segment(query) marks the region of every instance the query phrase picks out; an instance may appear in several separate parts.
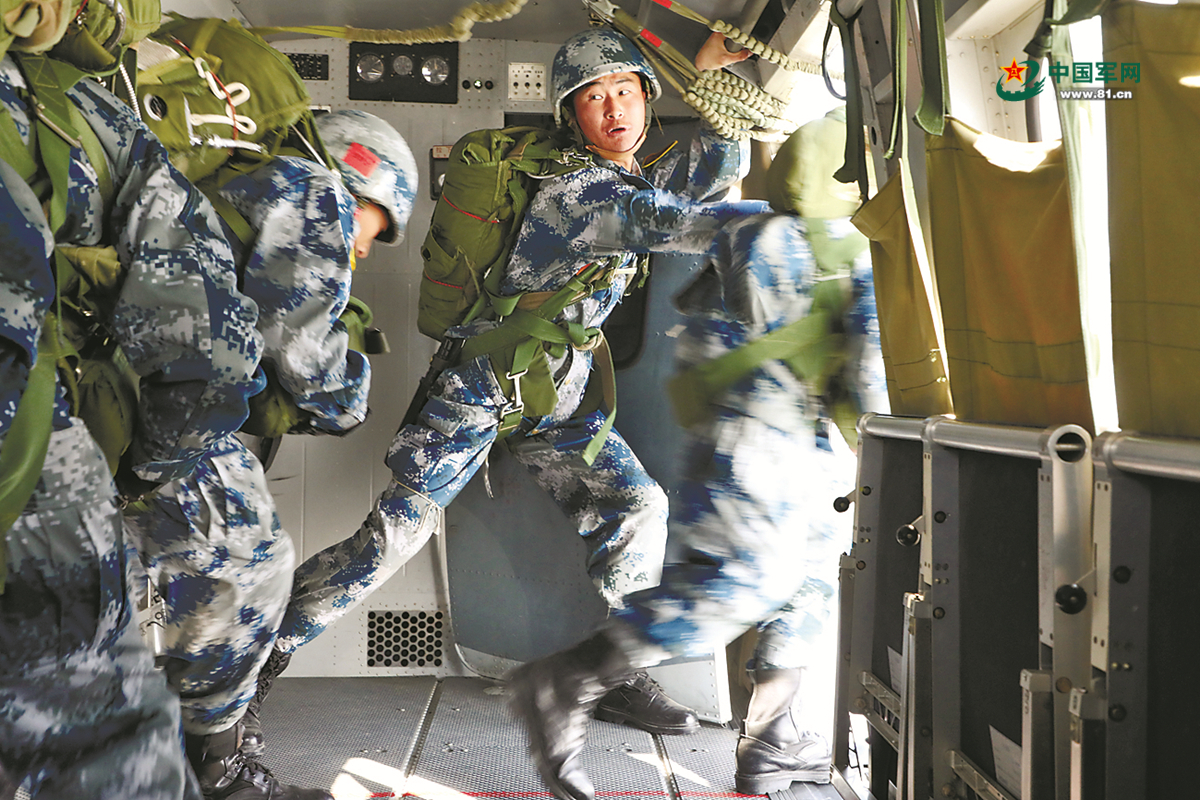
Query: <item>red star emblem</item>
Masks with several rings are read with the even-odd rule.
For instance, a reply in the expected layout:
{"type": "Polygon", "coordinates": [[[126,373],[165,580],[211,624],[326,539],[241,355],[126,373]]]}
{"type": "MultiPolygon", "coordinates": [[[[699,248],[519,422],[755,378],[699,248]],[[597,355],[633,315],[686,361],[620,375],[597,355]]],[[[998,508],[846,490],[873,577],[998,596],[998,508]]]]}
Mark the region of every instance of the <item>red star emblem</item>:
{"type": "Polygon", "coordinates": [[[1000,68],[1008,74],[1004,81],[1006,85],[1008,81],[1013,80],[1023,81],[1023,72],[1029,67],[1018,65],[1014,57],[1010,66],[1000,68]]]}

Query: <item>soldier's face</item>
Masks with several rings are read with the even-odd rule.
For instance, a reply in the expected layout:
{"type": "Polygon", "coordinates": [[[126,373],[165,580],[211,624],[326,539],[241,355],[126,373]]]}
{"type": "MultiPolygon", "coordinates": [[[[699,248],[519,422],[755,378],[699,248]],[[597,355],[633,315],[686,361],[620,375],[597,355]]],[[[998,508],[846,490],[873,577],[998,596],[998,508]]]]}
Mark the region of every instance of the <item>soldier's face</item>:
{"type": "Polygon", "coordinates": [[[373,203],[367,203],[358,207],[355,216],[358,223],[355,241],[355,256],[360,259],[365,258],[369,255],[373,241],[388,228],[389,220],[385,210],[373,203]]]}
{"type": "Polygon", "coordinates": [[[574,94],[573,101],[577,121],[584,136],[599,154],[619,163],[632,162],[634,154],[642,139],[645,128],[645,96],[638,73],[624,72],[605,76],[581,88],[574,94]]]}

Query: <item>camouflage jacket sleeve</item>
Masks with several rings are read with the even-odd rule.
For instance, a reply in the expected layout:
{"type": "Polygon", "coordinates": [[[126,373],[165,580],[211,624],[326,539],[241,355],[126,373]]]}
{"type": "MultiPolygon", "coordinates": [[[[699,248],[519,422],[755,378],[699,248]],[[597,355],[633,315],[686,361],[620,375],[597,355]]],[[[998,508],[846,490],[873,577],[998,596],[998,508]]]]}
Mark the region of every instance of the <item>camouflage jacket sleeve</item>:
{"type": "MultiPolygon", "coordinates": [[[[0,159],[0,251],[3,255],[3,268],[0,272],[0,439],[10,428],[26,384],[30,368],[37,357],[37,346],[45,315],[54,298],[54,279],[50,265],[53,240],[37,199],[19,175],[0,159]]],[[[60,392],[55,411],[55,428],[62,429],[68,424],[66,403],[60,392]]]]}
{"type": "Polygon", "coordinates": [[[696,200],[702,200],[730,187],[747,175],[750,163],[748,142],[728,139],[720,136],[708,125],[703,124],[687,148],[673,147],[647,168],[647,174],[654,185],[671,192],[696,200]]]}
{"type": "Polygon", "coordinates": [[[730,219],[765,210],[760,202],[701,202],[691,197],[655,187],[643,178],[617,172],[617,168],[604,162],[546,182],[538,189],[522,227],[506,277],[506,292],[556,289],[589,261],[614,255],[656,252],[704,254],[711,252],[716,232],[730,219]]]}
{"type": "Polygon", "coordinates": [[[161,483],[187,474],[213,443],[238,428],[247,416],[247,398],[264,386],[256,373],[262,340],[255,329],[256,305],[237,291],[232,255],[209,202],[170,165],[165,149],[120,101],[97,85],[84,80],[69,93],[107,153],[114,190],[110,213],[104,214],[95,171],[80,150],[73,150],[67,220],[57,234],[60,243],[84,245],[113,244],[126,271],[113,314],[114,331],[129,361],[141,377],[139,421],[131,449],[135,471],[144,479],[161,483]]]}
{"type": "Polygon", "coordinates": [[[272,363],[281,383],[301,408],[313,414],[313,426],[332,432],[348,431],[366,419],[371,367],[365,355],[350,349],[346,327],[339,319],[349,297],[354,266],[353,251],[355,201],[334,173],[312,161],[284,157],[228,183],[220,192],[244,216],[256,234],[253,240],[235,247],[243,273],[243,291],[259,305],[259,331],[263,334],[264,358],[272,363]]]}

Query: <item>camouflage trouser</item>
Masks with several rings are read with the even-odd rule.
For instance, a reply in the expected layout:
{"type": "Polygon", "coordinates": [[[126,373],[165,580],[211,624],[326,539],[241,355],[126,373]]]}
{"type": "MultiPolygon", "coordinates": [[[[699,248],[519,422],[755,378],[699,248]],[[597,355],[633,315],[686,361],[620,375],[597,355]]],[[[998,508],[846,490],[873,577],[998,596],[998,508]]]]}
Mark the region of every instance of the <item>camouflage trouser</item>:
{"type": "Polygon", "coordinates": [[[206,734],[227,729],[239,720],[255,691],[257,676],[269,653],[289,595],[295,559],[291,539],[281,528],[261,464],[235,436],[227,436],[215,445],[190,476],[162,487],[146,508],[127,511],[127,527],[140,552],[146,571],[162,593],[168,608],[164,634],[170,681],[179,690],[183,707],[183,726],[189,733],[206,734]]]}
{"type": "MultiPolygon", "coordinates": [[[[474,372],[471,379],[443,383],[441,392],[429,399],[417,424],[407,426],[396,435],[386,460],[394,476],[355,535],[313,556],[297,569],[292,597],[275,647],[288,653],[305,644],[377,588],[424,545],[437,528],[442,512],[483,464],[496,438],[501,396],[490,377],[474,372]]],[[[598,412],[576,419],[545,420],[529,434],[517,433],[505,441],[516,459],[524,464],[577,528],[588,549],[587,570],[609,606],[618,607],[627,593],[658,582],[665,550],[668,499],[617,432],[611,431],[592,467],[585,464],[580,455],[604,420],[598,412]]]]}
{"type": "Polygon", "coordinates": [[[81,421],[73,420],[72,428],[53,434],[40,483],[28,506],[7,534],[8,580],[0,601],[0,763],[13,781],[28,776],[34,796],[45,798],[147,800],[200,796],[197,784],[182,755],[178,702],[142,642],[132,618],[125,578],[125,550],[120,516],[106,462],[81,421]]]}
{"type": "Polygon", "coordinates": [[[660,586],[631,594],[609,624],[636,666],[649,666],[675,656],[702,656],[733,640],[753,625],[761,633],[751,668],[792,668],[806,666],[835,605],[839,556],[851,545],[852,518],[834,512],[831,501],[850,490],[854,480],[853,458],[834,454],[817,445],[813,430],[784,431],[729,410],[718,408],[715,420],[688,437],[679,516],[672,519],[672,535],[683,551],[683,561],[666,565],[660,586]]]}

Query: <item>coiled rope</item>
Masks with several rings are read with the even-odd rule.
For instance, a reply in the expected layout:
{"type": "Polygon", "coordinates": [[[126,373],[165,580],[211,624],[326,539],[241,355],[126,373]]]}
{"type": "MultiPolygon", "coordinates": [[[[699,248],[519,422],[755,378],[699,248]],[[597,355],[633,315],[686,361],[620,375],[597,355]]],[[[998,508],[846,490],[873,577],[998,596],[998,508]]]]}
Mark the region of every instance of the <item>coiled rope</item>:
{"type": "Polygon", "coordinates": [[[344,26],[306,26],[256,27],[249,29],[260,35],[279,33],[296,33],[380,44],[412,44],[463,41],[470,39],[475,24],[501,21],[516,16],[529,0],[502,0],[496,3],[476,2],[463,9],[447,24],[410,30],[366,29],[344,26]]]}
{"type": "MultiPolygon", "coordinates": [[[[588,4],[593,13],[631,39],[652,63],[659,77],[671,84],[688,104],[723,137],[741,140],[781,141],[798,126],[784,117],[785,104],[761,88],[732,73],[721,70],[700,71],[674,47],[646,28],[630,15],[614,5],[607,3],[598,8],[598,4],[588,4]]],[[[712,22],[673,0],[653,0],[658,4],[729,38],[785,69],[796,71],[802,67],[799,62],[721,21],[712,22]]]]}

